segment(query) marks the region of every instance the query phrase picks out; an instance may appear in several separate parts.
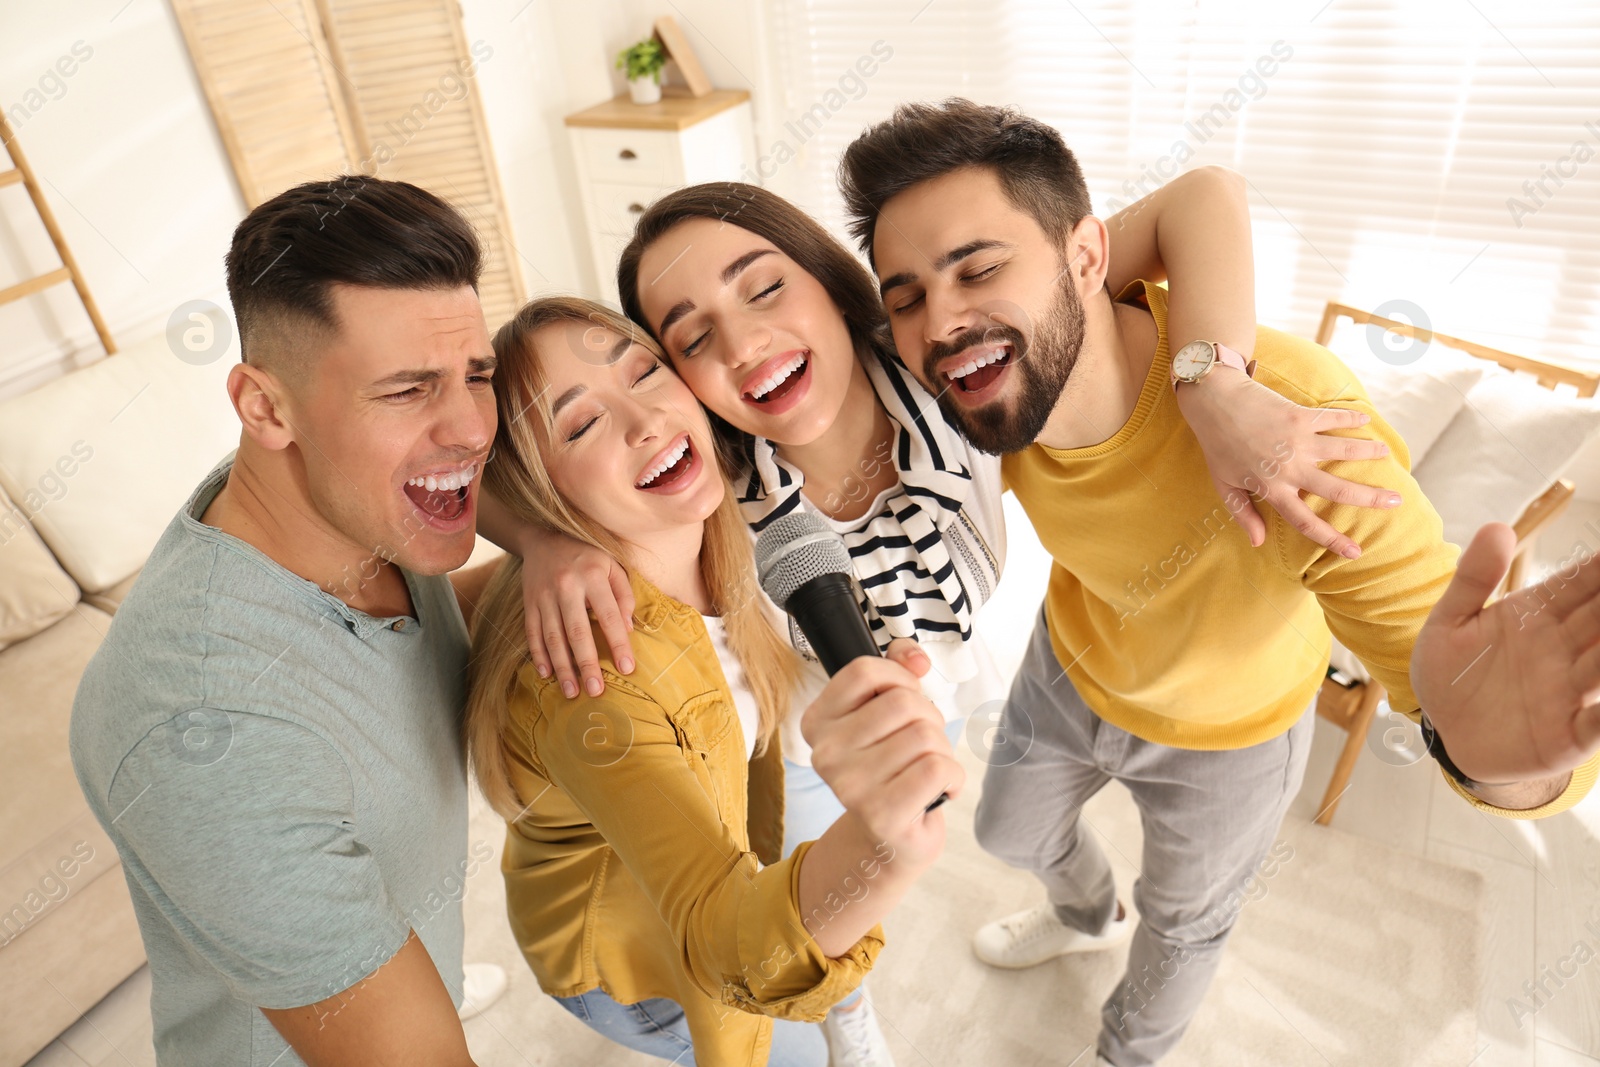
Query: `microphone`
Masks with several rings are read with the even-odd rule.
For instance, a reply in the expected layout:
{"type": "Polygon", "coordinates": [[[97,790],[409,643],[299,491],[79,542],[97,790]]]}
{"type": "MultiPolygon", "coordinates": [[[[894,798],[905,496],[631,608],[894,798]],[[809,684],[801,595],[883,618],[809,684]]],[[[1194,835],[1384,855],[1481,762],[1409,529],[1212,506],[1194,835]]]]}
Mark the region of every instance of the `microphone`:
{"type": "MultiPolygon", "coordinates": [[[[844,541],[815,513],[797,509],[774,520],[759,536],[754,551],[762,591],[793,618],[827,673],[832,677],[857,657],[881,655],[854,592],[850,558],[844,541]]],[[[943,791],[925,810],[931,812],[949,799],[943,791]]]]}
{"type": "Polygon", "coordinates": [[[773,521],[760,535],[754,550],[760,584],[767,595],[793,617],[826,671],[831,677],[856,658],[881,655],[852,588],[852,566],[844,541],[816,514],[798,509],[773,521]]]}

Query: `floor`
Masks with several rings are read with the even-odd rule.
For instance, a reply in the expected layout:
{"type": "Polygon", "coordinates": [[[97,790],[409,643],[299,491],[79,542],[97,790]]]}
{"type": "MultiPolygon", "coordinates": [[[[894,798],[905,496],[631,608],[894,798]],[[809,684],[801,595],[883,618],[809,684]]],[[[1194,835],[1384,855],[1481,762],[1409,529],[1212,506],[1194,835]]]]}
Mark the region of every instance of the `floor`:
{"type": "MultiPolygon", "coordinates": [[[[1466,1067],[1600,1067],[1600,793],[1568,813],[1532,824],[1490,819],[1459,801],[1428,762],[1408,763],[1385,747],[1385,731],[1399,727],[1379,717],[1333,825],[1404,851],[1483,872],[1489,891],[1484,979],[1478,1009],[1478,1050],[1466,1067]]],[[[36,1058],[28,1067],[146,1067],[154,1064],[148,1015],[149,977],[141,969],[36,1058]]],[[[982,619],[1001,658],[1016,662],[1035,610],[1047,561],[1020,516],[1012,516],[1007,579],[982,619]]],[[[1317,812],[1344,734],[1319,720],[1313,757],[1293,813],[1307,819],[1317,812]]],[[[472,928],[504,921],[494,893],[468,893],[469,943],[472,928]]],[[[950,945],[951,966],[973,966],[966,945],[950,945]]],[[[551,1062],[536,1053],[529,1062],[551,1062]]]]}

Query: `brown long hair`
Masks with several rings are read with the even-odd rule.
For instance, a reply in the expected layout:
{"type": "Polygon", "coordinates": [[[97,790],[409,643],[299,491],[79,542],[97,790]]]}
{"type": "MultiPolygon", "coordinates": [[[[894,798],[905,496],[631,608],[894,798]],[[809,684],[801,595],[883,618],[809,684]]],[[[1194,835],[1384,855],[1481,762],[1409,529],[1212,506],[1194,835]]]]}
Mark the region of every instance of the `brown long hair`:
{"type": "MultiPolygon", "coordinates": [[[[876,282],[860,260],[805,211],[766,189],[740,182],[711,182],[676,190],[655,201],[640,218],[629,242],[619,257],[617,272],[619,295],[626,314],[654,337],[654,328],[641,309],[639,265],[645,251],[678,223],[697,218],[713,219],[737,226],[766,239],[820,283],[844,319],[858,359],[893,360],[893,345],[876,282]]],[[[748,453],[749,435],[708,411],[726,470],[739,472],[748,453]]]]}
{"type": "MultiPolygon", "coordinates": [[[[542,460],[540,439],[548,439],[551,426],[546,375],[531,335],[546,326],[569,321],[599,326],[637,342],[662,359],[657,344],[624,317],[600,304],[573,297],[552,297],[529,302],[492,339],[498,365],[494,390],[499,419],[492,459],[483,468],[483,487],[520,520],[549,529],[626,561],[628,544],[559,495],[542,460]]],[[[716,612],[723,620],[730,648],[742,667],[760,711],[756,751],[763,751],[788,709],[800,665],[789,643],[775,631],[763,612],[749,534],[731,489],[726,488],[721,504],[706,521],[699,565],[716,612]]],[[[490,582],[480,606],[473,632],[466,728],[470,757],[481,788],[496,811],[509,820],[515,818],[530,798],[519,798],[509,778],[505,747],[510,702],[521,667],[530,661],[525,638],[520,558],[508,556],[490,582]]]]}

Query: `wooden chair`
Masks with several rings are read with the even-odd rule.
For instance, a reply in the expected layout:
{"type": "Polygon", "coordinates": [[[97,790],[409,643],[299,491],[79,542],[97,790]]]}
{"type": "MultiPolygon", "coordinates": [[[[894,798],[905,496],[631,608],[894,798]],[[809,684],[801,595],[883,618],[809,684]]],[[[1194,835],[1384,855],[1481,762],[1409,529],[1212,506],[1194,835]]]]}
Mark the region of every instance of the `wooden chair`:
{"type": "MultiPolygon", "coordinates": [[[[1571,385],[1579,397],[1594,397],[1600,389],[1600,375],[1530,359],[1335,303],[1328,302],[1315,340],[1326,347],[1341,316],[1357,324],[1373,324],[1401,335],[1443,345],[1492,362],[1510,370],[1533,375],[1540,385],[1553,390],[1562,385],[1571,385]]],[[[1348,685],[1334,679],[1332,670],[1324,681],[1316,710],[1319,716],[1346,731],[1347,737],[1315,820],[1319,825],[1329,825],[1349,782],[1385,689],[1375,681],[1357,681],[1348,685]]],[[[1558,478],[1512,524],[1517,537],[1516,551],[1502,591],[1522,587],[1537,534],[1565,510],[1576,491],[1572,482],[1558,478]]]]}

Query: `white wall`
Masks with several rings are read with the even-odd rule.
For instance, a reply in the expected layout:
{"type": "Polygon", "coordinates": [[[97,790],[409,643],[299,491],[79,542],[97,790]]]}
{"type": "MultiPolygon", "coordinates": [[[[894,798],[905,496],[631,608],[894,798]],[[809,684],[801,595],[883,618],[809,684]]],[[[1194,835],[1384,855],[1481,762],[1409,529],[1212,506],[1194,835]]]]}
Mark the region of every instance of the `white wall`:
{"type": "MultiPolygon", "coordinates": [[[[632,34],[613,43],[612,54],[646,33],[658,16],[670,12],[684,32],[712,83],[719,88],[741,88],[751,91],[758,159],[779,137],[782,124],[790,115],[778,69],[777,51],[783,44],[775,40],[766,13],[772,5],[756,0],[734,3],[723,0],[676,0],[664,10],[657,0],[620,0],[632,34]]],[[[785,168],[774,173],[764,184],[782,195],[793,195],[786,181],[797,177],[798,168],[785,168]]],[[[624,85],[619,76],[615,76],[619,92],[624,85]]]]}
{"type": "MultiPolygon", "coordinates": [[[[0,98],[115,337],[124,345],[159,334],[176,306],[201,297],[226,306],[222,258],[244,206],[167,0],[85,0],[69,4],[0,3],[0,98]],[[62,77],[55,66],[64,55],[73,74],[62,77]]],[[[647,34],[661,7],[643,0],[596,0],[583,4],[546,0],[462,0],[466,38],[486,43],[494,53],[481,67],[478,82],[529,292],[599,292],[586,244],[563,117],[624,90],[612,61],[621,48],[647,34]]],[[[98,343],[69,286],[0,309],[0,397],[12,395],[101,357],[98,343]]],[[[749,88],[761,74],[755,5],[685,0],[679,18],[716,85],[749,88]]],[[[55,268],[55,256],[20,187],[0,190],[0,287],[55,268]]]]}
{"type": "MultiPolygon", "coordinates": [[[[539,122],[545,127],[540,139],[558,162],[558,179],[563,201],[574,206],[567,229],[583,290],[590,295],[597,295],[594,266],[584,238],[575,178],[563,121],[564,116],[625,92],[625,81],[614,65],[617,53],[651,33],[654,21],[664,13],[672,12],[715,87],[751,89],[758,144],[777,113],[764,105],[777,90],[758,3],[723,0],[681,0],[665,7],[657,0],[596,0],[586,4],[559,3],[537,0],[523,15],[514,14],[525,0],[466,0],[468,36],[480,33],[496,47],[518,48],[518,63],[540,61],[545,53],[523,38],[537,20],[537,40],[556,58],[543,71],[555,76],[541,78],[539,122]]],[[[501,147],[501,128],[491,107],[490,119],[503,171],[509,173],[517,161],[501,147]]],[[[527,107],[513,103],[509,95],[497,103],[506,112],[525,122],[527,107]]],[[[505,72],[484,70],[486,99],[488,79],[505,72]]],[[[518,88],[515,99],[528,99],[526,92],[518,88]]],[[[517,77],[528,81],[527,71],[517,77]]]]}
{"type": "Polygon", "coordinates": [[[557,0],[463,0],[464,27],[469,42],[483,41],[494,52],[479,68],[478,85],[530,296],[556,292],[597,293],[584,241],[580,202],[562,117],[583,105],[573,103],[573,73],[587,68],[584,58],[598,51],[597,22],[615,4],[562,4],[557,0]]]}
{"type": "MultiPolygon", "coordinates": [[[[0,100],[105,318],[118,339],[133,340],[160,332],[173,308],[193,298],[223,299],[222,259],[228,234],[243,208],[168,5],[160,0],[84,0],[69,5],[9,3],[0,6],[0,100]],[[63,64],[72,74],[63,78],[56,65],[76,47],[85,60],[63,64]]],[[[0,309],[0,395],[9,395],[100,357],[99,344],[69,285],[0,309]]],[[[21,185],[0,190],[0,286],[54,269],[59,263],[21,185]]]]}

